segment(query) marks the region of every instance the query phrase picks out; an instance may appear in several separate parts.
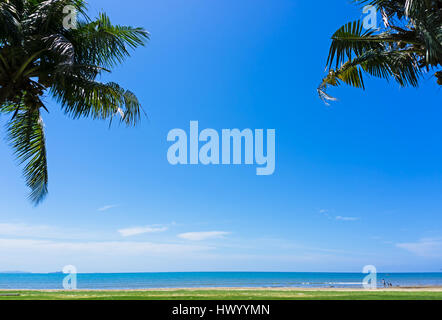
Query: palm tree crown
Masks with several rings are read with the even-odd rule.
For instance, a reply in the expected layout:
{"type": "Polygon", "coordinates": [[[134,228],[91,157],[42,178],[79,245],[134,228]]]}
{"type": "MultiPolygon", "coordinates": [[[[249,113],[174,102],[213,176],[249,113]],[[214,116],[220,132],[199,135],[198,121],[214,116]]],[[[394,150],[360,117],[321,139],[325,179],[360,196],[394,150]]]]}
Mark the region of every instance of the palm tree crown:
{"type": "Polygon", "coordinates": [[[30,199],[35,205],[43,200],[48,191],[48,172],[42,111],[48,111],[42,100],[42,96],[48,94],[57,100],[65,113],[73,118],[90,117],[94,119],[107,119],[111,121],[116,114],[120,117],[120,121],[128,125],[134,125],[139,121],[142,111],[140,104],[135,95],[114,83],[102,83],[96,80],[102,73],[107,72],[129,56],[129,50],[143,45],[150,36],[144,29],[113,25],[103,12],[95,19],[90,19],[85,12],[85,0],[0,0],[0,114],[10,115],[7,125],[8,137],[20,163],[24,165],[24,174],[27,185],[31,188],[30,199]],[[67,6],[74,8],[78,16],[78,22],[75,28],[66,27],[65,23],[67,6]]]}
{"type": "Polygon", "coordinates": [[[412,86],[417,87],[423,74],[434,70],[438,85],[442,85],[442,73],[440,69],[442,62],[442,0],[353,0],[357,3],[374,5],[381,12],[383,19],[383,27],[378,30],[364,30],[361,20],[349,23],[337,30],[333,36],[327,63],[329,70],[327,75],[322,81],[318,89],[319,96],[326,102],[335,99],[326,93],[326,89],[330,86],[339,86],[341,82],[359,88],[364,88],[363,73],[386,79],[392,78],[402,86],[412,86]]]}

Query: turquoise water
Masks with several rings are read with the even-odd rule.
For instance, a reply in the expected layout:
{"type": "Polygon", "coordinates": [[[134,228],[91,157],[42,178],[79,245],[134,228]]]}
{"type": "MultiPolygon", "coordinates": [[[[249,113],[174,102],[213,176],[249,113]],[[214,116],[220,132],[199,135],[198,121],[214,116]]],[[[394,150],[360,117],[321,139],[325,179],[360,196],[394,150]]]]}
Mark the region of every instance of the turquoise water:
{"type": "MultiPolygon", "coordinates": [[[[192,272],[188,273],[111,273],[77,274],[77,289],[136,289],[159,288],[226,287],[349,287],[355,288],[362,287],[362,282],[366,274],[352,273],[285,273],[263,272],[192,272]]],[[[62,284],[65,274],[56,273],[48,274],[35,274],[0,274],[0,289],[62,289],[62,284]]],[[[380,287],[382,278],[396,286],[442,286],[442,273],[378,273],[377,278],[380,287]]]]}

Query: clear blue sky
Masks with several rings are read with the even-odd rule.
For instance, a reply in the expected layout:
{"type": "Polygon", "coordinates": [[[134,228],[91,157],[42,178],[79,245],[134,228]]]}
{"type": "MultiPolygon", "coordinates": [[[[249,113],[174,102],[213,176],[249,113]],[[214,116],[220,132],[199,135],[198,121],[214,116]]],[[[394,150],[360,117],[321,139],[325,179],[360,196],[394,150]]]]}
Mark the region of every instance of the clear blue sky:
{"type": "Polygon", "coordinates": [[[50,194],[44,203],[35,208],[26,200],[27,190],[7,142],[0,144],[0,270],[55,271],[70,263],[77,266],[79,272],[167,271],[361,271],[364,265],[373,264],[381,271],[440,271],[442,267],[442,127],[441,90],[428,75],[419,89],[401,89],[395,84],[375,79],[366,79],[366,91],[343,87],[329,91],[341,100],[327,108],[317,96],[315,90],[323,75],[331,34],[343,24],[361,17],[362,11],[348,2],[324,2],[320,8],[317,2],[293,0],[213,0],[111,1],[100,0],[90,3],[90,15],[104,9],[115,23],[146,27],[152,37],[148,45],[138,51],[109,77],[137,93],[149,117],[135,129],[114,126],[110,131],[107,123],[88,120],[72,120],[64,116],[55,102],[46,98],[50,113],[45,115],[50,175],[50,194]],[[188,129],[190,120],[198,120],[201,128],[255,128],[276,129],[276,170],[273,176],[256,176],[254,166],[171,166],[167,160],[167,133],[174,128],[188,129]]]}

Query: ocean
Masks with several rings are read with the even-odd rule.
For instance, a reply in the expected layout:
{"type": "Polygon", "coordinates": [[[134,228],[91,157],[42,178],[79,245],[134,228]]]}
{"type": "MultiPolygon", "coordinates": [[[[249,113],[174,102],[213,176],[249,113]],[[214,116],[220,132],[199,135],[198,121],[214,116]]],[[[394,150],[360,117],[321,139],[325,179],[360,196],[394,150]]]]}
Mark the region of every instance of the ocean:
{"type": "MultiPolygon", "coordinates": [[[[263,287],[276,288],[281,287],[342,288],[362,288],[362,281],[367,274],[357,273],[314,273],[292,272],[184,272],[182,273],[84,273],[77,274],[77,289],[135,289],[168,288],[225,287],[263,287]]],[[[2,273],[0,277],[0,289],[63,289],[63,280],[67,274],[57,273],[40,274],[34,273],[2,273]]],[[[377,273],[378,286],[382,287],[382,278],[396,286],[442,286],[442,273],[377,273]]]]}

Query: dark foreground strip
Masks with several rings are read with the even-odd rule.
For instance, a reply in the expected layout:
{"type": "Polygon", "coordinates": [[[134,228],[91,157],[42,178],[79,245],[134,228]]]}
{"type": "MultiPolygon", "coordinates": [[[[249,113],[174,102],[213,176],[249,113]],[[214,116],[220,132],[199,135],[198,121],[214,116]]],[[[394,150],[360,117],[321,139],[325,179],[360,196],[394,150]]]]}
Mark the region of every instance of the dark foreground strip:
{"type": "Polygon", "coordinates": [[[203,319],[230,319],[234,320],[263,319],[319,319],[323,317],[341,319],[361,319],[369,317],[374,319],[391,317],[396,320],[399,316],[409,317],[414,314],[418,314],[420,319],[424,319],[440,313],[442,306],[442,301],[292,301],[0,301],[0,307],[3,312],[11,311],[15,318],[21,319],[27,316],[34,317],[40,315],[46,318],[59,319],[61,315],[69,314],[70,317],[77,317],[81,319],[102,319],[106,317],[126,319],[190,320],[203,319]]]}

